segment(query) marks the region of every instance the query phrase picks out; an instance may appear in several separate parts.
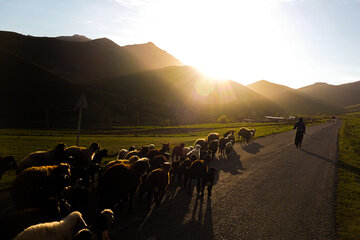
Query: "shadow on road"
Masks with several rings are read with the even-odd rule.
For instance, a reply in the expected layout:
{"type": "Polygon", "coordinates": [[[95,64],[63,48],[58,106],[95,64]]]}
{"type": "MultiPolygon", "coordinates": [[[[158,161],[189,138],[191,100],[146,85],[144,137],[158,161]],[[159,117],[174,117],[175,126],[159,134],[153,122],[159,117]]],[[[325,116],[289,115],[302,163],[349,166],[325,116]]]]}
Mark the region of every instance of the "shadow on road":
{"type": "Polygon", "coordinates": [[[235,175],[243,173],[239,170],[245,170],[240,159],[241,158],[239,154],[238,155],[236,151],[232,151],[228,159],[226,156],[219,155],[216,157],[218,158],[213,161],[213,165],[217,168],[218,171],[221,171],[228,172],[235,175]]]}
{"type": "Polygon", "coordinates": [[[315,153],[310,152],[304,149],[299,149],[302,151],[310,155],[323,160],[328,162],[334,165],[335,165],[337,164],[333,161],[335,160],[332,160],[329,158],[319,155],[315,153]]]}
{"type": "Polygon", "coordinates": [[[264,146],[258,143],[252,143],[249,145],[242,146],[242,149],[247,152],[251,154],[255,154],[261,151],[259,150],[264,147],[264,146]]]}

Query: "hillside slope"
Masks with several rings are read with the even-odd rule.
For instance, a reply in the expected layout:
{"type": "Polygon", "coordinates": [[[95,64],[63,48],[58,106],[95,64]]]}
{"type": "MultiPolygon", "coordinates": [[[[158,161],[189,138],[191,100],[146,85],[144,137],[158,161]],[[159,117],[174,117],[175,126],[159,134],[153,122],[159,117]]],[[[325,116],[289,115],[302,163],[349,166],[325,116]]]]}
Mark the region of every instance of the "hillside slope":
{"type": "Polygon", "coordinates": [[[281,85],[262,80],[249,85],[248,87],[258,93],[281,106],[285,111],[291,114],[315,114],[330,113],[338,111],[340,108],[334,105],[329,102],[326,102],[294,89],[281,85]]]}
{"type": "Polygon", "coordinates": [[[300,92],[329,103],[335,105],[339,106],[344,107],[360,104],[360,81],[355,82],[346,84],[338,85],[337,86],[324,83],[317,83],[299,89],[300,92]]]}

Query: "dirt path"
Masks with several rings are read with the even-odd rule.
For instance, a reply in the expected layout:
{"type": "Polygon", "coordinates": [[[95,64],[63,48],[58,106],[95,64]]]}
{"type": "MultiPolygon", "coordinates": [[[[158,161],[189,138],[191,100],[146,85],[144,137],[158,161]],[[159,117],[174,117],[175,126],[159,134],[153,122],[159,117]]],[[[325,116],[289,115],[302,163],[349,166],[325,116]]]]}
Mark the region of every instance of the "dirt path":
{"type": "Polygon", "coordinates": [[[213,194],[211,198],[197,196],[195,192],[190,196],[178,187],[173,189],[161,205],[145,218],[143,205],[133,206],[137,209],[131,217],[124,212],[114,225],[111,231],[111,239],[313,239],[335,239],[335,180],[336,176],[337,132],[342,122],[337,121],[309,127],[304,138],[303,149],[296,149],[293,143],[295,132],[290,131],[258,139],[247,147],[236,144],[234,153],[229,160],[221,159],[213,163],[219,169],[219,178],[213,190],[213,194]]]}

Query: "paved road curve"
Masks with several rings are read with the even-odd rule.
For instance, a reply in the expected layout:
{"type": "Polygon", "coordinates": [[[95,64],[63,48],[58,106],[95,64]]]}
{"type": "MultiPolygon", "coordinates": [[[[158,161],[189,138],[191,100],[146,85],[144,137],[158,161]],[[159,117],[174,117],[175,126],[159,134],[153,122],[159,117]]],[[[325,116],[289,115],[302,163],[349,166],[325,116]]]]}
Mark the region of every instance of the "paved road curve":
{"type": "Polygon", "coordinates": [[[291,131],[258,139],[247,147],[236,144],[234,153],[229,160],[220,159],[213,164],[219,169],[219,178],[213,190],[213,194],[211,198],[197,196],[195,192],[190,196],[179,188],[174,188],[161,205],[145,218],[143,207],[134,205],[137,211],[130,217],[124,212],[111,231],[111,239],[312,239],[335,239],[335,184],[336,178],[337,132],[341,124],[340,120],[312,127],[308,127],[301,150],[296,148],[293,143],[295,132],[291,131]]]}

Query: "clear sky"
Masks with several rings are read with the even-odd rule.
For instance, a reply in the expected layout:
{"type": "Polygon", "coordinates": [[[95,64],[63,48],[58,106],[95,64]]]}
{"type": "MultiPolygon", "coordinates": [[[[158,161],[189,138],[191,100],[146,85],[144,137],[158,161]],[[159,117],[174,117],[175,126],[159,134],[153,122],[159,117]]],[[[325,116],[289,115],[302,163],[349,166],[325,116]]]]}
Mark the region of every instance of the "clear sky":
{"type": "Polygon", "coordinates": [[[296,88],[319,82],[338,84],[360,80],[360,0],[59,0],[0,0],[0,30],[12,31],[37,36],[53,36],[81,34],[91,38],[107,37],[120,45],[151,42],[173,55],[185,64],[193,66],[209,75],[235,80],[245,85],[262,79],[296,88]]]}

